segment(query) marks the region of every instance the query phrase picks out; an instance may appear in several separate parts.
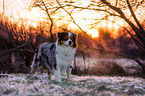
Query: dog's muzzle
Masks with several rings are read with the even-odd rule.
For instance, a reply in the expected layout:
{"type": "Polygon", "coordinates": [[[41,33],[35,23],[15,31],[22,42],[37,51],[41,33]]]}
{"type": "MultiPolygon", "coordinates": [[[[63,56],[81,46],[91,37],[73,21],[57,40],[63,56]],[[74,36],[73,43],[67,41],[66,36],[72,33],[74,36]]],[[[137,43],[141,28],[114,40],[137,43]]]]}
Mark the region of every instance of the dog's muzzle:
{"type": "Polygon", "coordinates": [[[69,41],[69,45],[72,45],[72,41],[69,41]]]}

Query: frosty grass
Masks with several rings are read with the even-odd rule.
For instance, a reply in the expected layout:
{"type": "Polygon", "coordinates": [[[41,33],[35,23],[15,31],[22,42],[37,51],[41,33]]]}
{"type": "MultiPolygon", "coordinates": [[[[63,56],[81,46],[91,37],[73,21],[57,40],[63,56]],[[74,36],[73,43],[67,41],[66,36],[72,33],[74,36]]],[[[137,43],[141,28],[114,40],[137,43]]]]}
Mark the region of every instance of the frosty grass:
{"type": "Polygon", "coordinates": [[[6,77],[0,78],[0,96],[44,96],[117,96],[122,95],[120,96],[134,95],[141,96],[145,95],[145,79],[140,78],[128,77],[116,77],[100,76],[102,77],[94,76],[81,76],[81,77],[73,75],[72,78],[72,80],[68,81],[66,80],[66,76],[62,76],[62,82],[56,82],[55,80],[49,81],[48,82],[47,74],[35,75],[29,79],[27,74],[10,74],[9,77],[6,77]]]}

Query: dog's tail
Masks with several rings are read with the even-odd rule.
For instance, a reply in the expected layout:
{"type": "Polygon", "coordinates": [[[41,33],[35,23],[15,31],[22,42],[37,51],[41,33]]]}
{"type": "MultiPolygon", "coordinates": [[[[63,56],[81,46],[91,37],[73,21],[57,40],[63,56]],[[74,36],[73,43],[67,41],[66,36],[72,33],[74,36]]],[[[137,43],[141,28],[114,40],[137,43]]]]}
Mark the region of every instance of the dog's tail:
{"type": "Polygon", "coordinates": [[[30,75],[30,76],[34,74],[36,70],[37,71],[40,67],[41,69],[42,65],[40,65],[35,68],[31,70],[30,75]]]}
{"type": "Polygon", "coordinates": [[[37,71],[39,67],[40,69],[40,65],[37,65],[37,61],[38,63],[37,59],[38,55],[38,51],[39,47],[38,47],[35,52],[32,63],[33,64],[29,67],[31,67],[30,76],[35,73],[36,69],[37,71]]]}

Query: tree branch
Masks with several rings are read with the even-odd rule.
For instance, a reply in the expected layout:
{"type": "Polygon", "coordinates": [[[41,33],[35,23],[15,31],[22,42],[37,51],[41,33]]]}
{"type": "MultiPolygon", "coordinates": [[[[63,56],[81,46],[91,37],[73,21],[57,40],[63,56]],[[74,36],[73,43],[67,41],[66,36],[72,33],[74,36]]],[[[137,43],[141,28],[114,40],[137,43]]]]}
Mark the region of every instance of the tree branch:
{"type": "MultiPolygon", "coordinates": [[[[102,2],[108,6],[113,10],[119,14],[119,15],[112,13],[109,11],[103,9],[99,9],[84,7],[76,6],[68,4],[67,6],[73,6],[75,8],[87,9],[90,10],[101,11],[109,13],[111,16],[116,16],[121,18],[125,20],[131,27],[137,35],[137,37],[138,35],[140,39],[141,37],[138,32],[139,30],[130,20],[126,18],[125,14],[121,11],[121,9],[111,5],[110,3],[105,0],[101,0],[102,2]]],[[[141,41],[143,41],[142,39],[141,41]]]]}
{"type": "MultiPolygon", "coordinates": [[[[59,5],[70,17],[75,25],[77,25],[77,26],[83,33],[89,37],[87,33],[78,25],[70,13],[60,4],[58,0],[55,1],[59,4],[59,5]]],[[[104,47],[96,42],[96,43],[98,46],[100,50],[104,50],[104,47]]],[[[92,38],[91,39],[92,41],[92,38]]],[[[94,41],[94,40],[93,39],[93,41],[94,41]]]]}
{"type": "Polygon", "coordinates": [[[106,12],[112,16],[116,16],[120,17],[120,15],[115,14],[110,12],[110,11],[102,9],[99,9],[86,7],[77,6],[68,4],[65,6],[71,6],[78,9],[83,9],[90,10],[99,11],[106,12]]]}
{"type": "Polygon", "coordinates": [[[70,13],[60,4],[58,0],[56,0],[60,7],[69,15],[72,20],[74,24],[76,24],[79,29],[85,34],[87,34],[76,22],[70,13]]]}
{"type": "Polygon", "coordinates": [[[125,14],[121,11],[121,9],[111,5],[110,3],[105,0],[101,0],[103,4],[104,3],[105,4],[113,10],[117,12],[119,15],[120,13],[120,17],[125,18],[125,14]]]}
{"type": "Polygon", "coordinates": [[[110,3],[105,0],[101,0],[102,2],[108,6],[113,10],[117,12],[119,15],[120,13],[120,17],[126,21],[132,28],[136,33],[138,30],[138,29],[130,20],[126,18],[125,14],[121,11],[121,9],[111,5],[110,3]]]}
{"type": "MultiPolygon", "coordinates": [[[[9,54],[16,51],[24,48],[24,46],[25,46],[31,42],[27,42],[19,46],[17,46],[17,47],[13,49],[7,50],[0,52],[0,56],[2,56],[2,58],[0,58],[0,62],[1,61],[5,59],[7,59],[8,55],[5,54],[7,54],[8,53],[9,54]],[[5,55],[6,55],[7,56],[3,56],[5,55]]],[[[33,53],[35,53],[30,50],[26,50],[28,49],[24,50],[27,51],[33,54],[33,53]]]]}
{"type": "MultiPolygon", "coordinates": [[[[110,3],[105,0],[101,0],[102,2],[115,11],[120,14],[121,18],[125,20],[130,26],[136,34],[138,38],[141,42],[140,44],[143,46],[143,48],[145,48],[144,41],[145,43],[144,37],[143,38],[142,35],[145,36],[144,35],[144,32],[142,32],[143,34],[141,35],[140,33],[140,29],[137,28],[139,27],[137,27],[128,19],[127,18],[123,12],[122,13],[121,9],[111,5],[110,3]],[[141,44],[141,43],[142,43],[143,44],[141,44]]],[[[140,46],[139,45],[139,47],[140,47],[140,46]]]]}
{"type": "Polygon", "coordinates": [[[141,25],[137,19],[135,13],[134,13],[132,8],[129,2],[129,0],[126,0],[128,7],[135,21],[140,29],[143,30],[142,26],[141,25]]]}
{"type": "Polygon", "coordinates": [[[53,21],[49,13],[48,9],[43,0],[41,0],[42,4],[45,8],[45,10],[47,14],[47,15],[49,18],[51,22],[50,29],[49,31],[51,36],[51,42],[55,41],[53,40],[52,29],[53,25],[53,21]]]}

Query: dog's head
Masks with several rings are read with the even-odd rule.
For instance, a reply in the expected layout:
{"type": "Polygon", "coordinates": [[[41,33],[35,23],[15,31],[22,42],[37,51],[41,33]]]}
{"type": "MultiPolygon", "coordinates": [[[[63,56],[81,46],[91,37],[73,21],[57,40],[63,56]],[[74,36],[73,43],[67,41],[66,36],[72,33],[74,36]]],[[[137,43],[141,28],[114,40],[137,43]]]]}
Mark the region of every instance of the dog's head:
{"type": "Polygon", "coordinates": [[[71,32],[63,32],[61,33],[57,33],[57,37],[58,41],[57,40],[58,45],[63,45],[67,46],[76,47],[76,34],[75,34],[71,32]]]}

